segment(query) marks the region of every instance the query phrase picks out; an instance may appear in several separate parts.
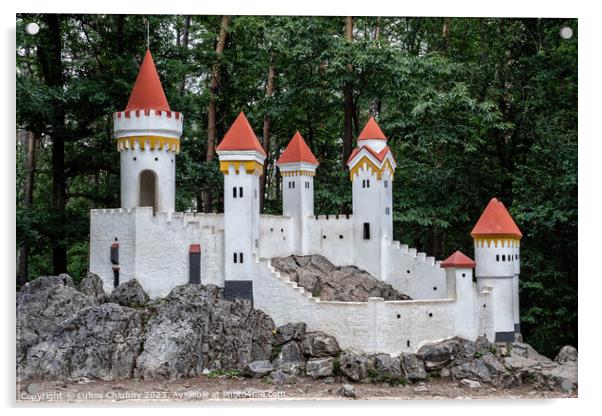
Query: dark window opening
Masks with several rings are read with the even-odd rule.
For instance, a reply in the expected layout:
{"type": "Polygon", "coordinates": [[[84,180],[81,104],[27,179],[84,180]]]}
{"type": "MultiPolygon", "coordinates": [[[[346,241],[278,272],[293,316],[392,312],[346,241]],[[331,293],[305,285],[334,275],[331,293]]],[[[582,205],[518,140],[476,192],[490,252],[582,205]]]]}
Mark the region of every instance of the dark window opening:
{"type": "Polygon", "coordinates": [[[326,235],[323,235],[323,239],[326,239],[326,235]]]}
{"type": "Polygon", "coordinates": [[[467,276],[466,275],[465,273],[462,273],[462,276],[463,278],[467,276]]]}
{"type": "Polygon", "coordinates": [[[242,199],[243,195],[243,187],[239,187],[239,195],[242,199]]]}
{"type": "Polygon", "coordinates": [[[238,262],[242,263],[244,262],[243,255],[242,251],[240,254],[239,252],[239,259],[240,261],[238,262]]]}
{"type": "Polygon", "coordinates": [[[400,319],[402,317],[400,316],[402,315],[398,314],[396,315],[397,319],[400,319]]]}
{"type": "Polygon", "coordinates": [[[114,287],[115,289],[118,285],[119,287],[119,276],[119,268],[114,268],[113,271],[114,283],[114,287]]]}
{"type": "Polygon", "coordinates": [[[384,187],[387,188],[388,188],[388,182],[386,179],[384,182],[384,187]]]}
{"type": "Polygon", "coordinates": [[[437,291],[437,287],[435,285],[433,288],[434,291],[437,291]]]}
{"type": "Polygon", "coordinates": [[[433,313],[429,313],[428,315],[429,317],[433,317],[433,313]]]}
{"type": "Polygon", "coordinates": [[[486,304],[483,304],[483,308],[486,308],[486,304]]]}
{"type": "Polygon", "coordinates": [[[237,253],[233,253],[233,263],[237,263],[237,253]]]}
{"type": "Polygon", "coordinates": [[[370,239],[370,224],[368,223],[363,223],[363,239],[367,240],[370,239]]]}
{"type": "Polygon", "coordinates": [[[154,160],[157,161],[158,161],[158,157],[155,157],[154,160]]]}
{"type": "Polygon", "coordinates": [[[500,259],[499,257],[501,256],[497,255],[496,255],[496,261],[498,261],[499,263],[500,259]]]}
{"type": "Polygon", "coordinates": [[[506,261],[506,255],[502,255],[502,261],[506,261]]]}
{"type": "Polygon", "coordinates": [[[407,340],[407,347],[410,347],[410,340],[407,340]]]}
{"type": "Polygon", "coordinates": [[[343,235],[339,235],[339,239],[343,239],[343,235]]]}
{"type": "Polygon", "coordinates": [[[233,198],[237,198],[237,188],[235,187],[233,187],[233,198]]]}
{"type": "Polygon", "coordinates": [[[410,274],[410,270],[408,268],[406,272],[408,273],[406,274],[410,274]]]}

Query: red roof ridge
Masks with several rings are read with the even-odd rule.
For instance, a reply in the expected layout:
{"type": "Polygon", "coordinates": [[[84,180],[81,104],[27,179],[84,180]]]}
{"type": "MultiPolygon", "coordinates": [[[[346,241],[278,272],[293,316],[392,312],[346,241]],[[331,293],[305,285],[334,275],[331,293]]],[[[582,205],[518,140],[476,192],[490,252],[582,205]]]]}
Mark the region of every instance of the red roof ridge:
{"type": "Polygon", "coordinates": [[[315,156],[299,132],[297,130],[295,134],[276,163],[278,164],[303,162],[318,165],[319,163],[315,156]]]}
{"type": "Polygon", "coordinates": [[[456,267],[457,268],[474,268],[476,264],[472,259],[458,250],[441,263],[441,267],[446,268],[456,267]]]}
{"type": "Polygon", "coordinates": [[[382,131],[373,116],[371,116],[358,137],[358,140],[368,140],[372,139],[381,140],[387,140],[387,138],[382,131]]]}
{"type": "MultiPolygon", "coordinates": [[[[387,145],[379,152],[377,152],[368,146],[363,146],[361,147],[355,148],[352,152],[347,162],[348,163],[363,149],[365,149],[375,157],[378,161],[382,163],[390,149],[387,145]]],[[[390,153],[394,160],[394,158],[392,152],[390,153]]]]}
{"type": "Polygon", "coordinates": [[[496,198],[492,198],[485,209],[471,232],[471,236],[475,237],[480,236],[486,236],[505,235],[519,238],[520,239],[523,235],[506,208],[503,203],[496,198]]]}
{"type": "Polygon", "coordinates": [[[165,111],[171,111],[167,100],[158,74],[151,54],[150,50],[147,50],[133,87],[126,107],[126,111],[151,109],[165,111]]]}
{"type": "Polygon", "coordinates": [[[216,149],[218,151],[257,151],[265,156],[266,154],[262,146],[259,142],[248,120],[243,112],[241,111],[226,133],[216,149]]]}

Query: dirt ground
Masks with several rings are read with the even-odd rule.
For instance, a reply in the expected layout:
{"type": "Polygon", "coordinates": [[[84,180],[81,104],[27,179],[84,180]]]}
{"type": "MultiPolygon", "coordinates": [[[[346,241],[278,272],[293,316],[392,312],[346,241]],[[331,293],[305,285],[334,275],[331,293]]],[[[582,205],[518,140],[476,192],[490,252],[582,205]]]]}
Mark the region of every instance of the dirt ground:
{"type": "MultiPolygon", "coordinates": [[[[264,380],[254,379],[198,376],[200,377],[170,381],[138,381],[134,380],[105,382],[101,381],[80,380],[67,382],[53,381],[32,381],[17,384],[17,403],[21,405],[59,403],[87,403],[150,402],[253,401],[260,400],[274,401],[283,400],[353,400],[339,395],[338,391],[342,384],[342,380],[313,380],[309,378],[300,378],[296,384],[280,386],[275,386],[264,380]]],[[[356,400],[413,400],[436,399],[541,399],[577,397],[577,392],[570,394],[558,391],[541,390],[531,385],[525,385],[509,389],[497,388],[487,385],[472,390],[455,381],[439,379],[426,382],[401,386],[392,386],[380,383],[354,383],[356,400]]]]}

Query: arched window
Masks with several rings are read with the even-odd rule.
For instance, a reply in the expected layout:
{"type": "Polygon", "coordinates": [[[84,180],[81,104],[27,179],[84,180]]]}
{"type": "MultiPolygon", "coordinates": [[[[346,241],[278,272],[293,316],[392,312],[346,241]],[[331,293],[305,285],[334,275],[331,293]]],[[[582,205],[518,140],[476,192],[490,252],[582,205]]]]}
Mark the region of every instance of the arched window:
{"type": "Polygon", "coordinates": [[[153,216],[157,209],[157,185],[156,174],[151,170],[145,170],[140,173],[139,202],[139,207],[145,207],[149,206],[153,208],[153,216]]]}

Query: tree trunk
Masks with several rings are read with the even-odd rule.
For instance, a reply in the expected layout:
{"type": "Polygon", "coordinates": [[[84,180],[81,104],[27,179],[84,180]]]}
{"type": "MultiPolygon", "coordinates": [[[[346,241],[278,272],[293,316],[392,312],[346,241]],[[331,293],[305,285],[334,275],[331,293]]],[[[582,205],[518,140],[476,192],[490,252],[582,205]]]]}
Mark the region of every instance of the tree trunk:
{"type": "MultiPolygon", "coordinates": [[[[53,105],[54,115],[50,128],[50,136],[52,140],[51,165],[52,177],[52,205],[55,217],[55,222],[51,236],[51,241],[53,265],[53,274],[66,273],[67,261],[65,217],[66,193],[65,158],[65,140],[66,130],[65,125],[66,111],[63,103],[58,99],[53,105]]],[[[61,58],[62,48],[59,14],[45,14],[43,18],[47,30],[40,40],[38,48],[38,56],[41,66],[44,79],[47,85],[54,88],[58,91],[62,91],[64,87],[63,67],[61,58]]]]}
{"type": "MultiPolygon", "coordinates": [[[[263,174],[260,179],[260,201],[260,212],[263,213],[264,209],[266,183],[268,170],[268,165],[270,162],[270,141],[271,119],[269,114],[265,114],[263,126],[263,147],[267,156],[263,168],[263,174]]],[[[268,71],[268,75],[266,89],[266,97],[268,102],[273,95],[274,89],[275,66],[272,58],[268,71]]]]}
{"type": "MultiPolygon", "coordinates": [[[[344,124],[343,145],[342,164],[345,171],[347,168],[347,161],[351,153],[353,142],[353,120],[354,114],[353,91],[353,86],[351,81],[347,81],[344,86],[344,124]]],[[[353,17],[348,15],[345,19],[345,36],[347,41],[352,42],[353,38],[353,17]]],[[[353,69],[351,62],[347,67],[347,71],[351,72],[353,69]]]]}
{"type": "MultiPolygon", "coordinates": [[[[188,49],[189,40],[189,36],[191,20],[191,16],[187,15],[184,19],[184,23],[182,35],[182,40],[181,45],[184,49],[188,49]]],[[[179,88],[179,96],[183,96],[185,88],[186,80],[185,74],[182,78],[179,88]]],[[[180,41],[180,36],[178,36],[178,44],[180,41]]]]}
{"type": "Polygon", "coordinates": [[[451,24],[451,18],[449,17],[445,17],[442,31],[443,45],[442,51],[446,54],[447,54],[448,48],[448,43],[449,35],[451,24]]]}
{"type": "MultiPolygon", "coordinates": [[[[28,132],[27,139],[26,177],[24,187],[24,192],[23,207],[26,209],[30,209],[33,201],[33,193],[35,174],[35,167],[36,161],[35,157],[36,153],[36,138],[32,132],[28,132]]],[[[24,241],[19,252],[19,262],[18,287],[22,287],[28,280],[28,267],[29,245],[27,241],[24,241]]]]}
{"type": "MultiPolygon", "coordinates": [[[[220,60],[226,43],[228,32],[227,32],[231,17],[229,16],[222,16],[220,27],[219,35],[215,50],[217,58],[216,62],[213,66],[211,73],[210,88],[210,100],[208,108],[208,130],[206,156],[206,162],[212,162],[215,154],[215,146],[217,138],[217,117],[216,113],[217,99],[216,99],[218,91],[220,78],[220,60]]],[[[203,212],[208,213],[211,209],[211,193],[207,188],[203,193],[203,212]]]]}

